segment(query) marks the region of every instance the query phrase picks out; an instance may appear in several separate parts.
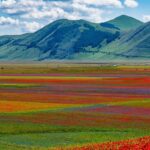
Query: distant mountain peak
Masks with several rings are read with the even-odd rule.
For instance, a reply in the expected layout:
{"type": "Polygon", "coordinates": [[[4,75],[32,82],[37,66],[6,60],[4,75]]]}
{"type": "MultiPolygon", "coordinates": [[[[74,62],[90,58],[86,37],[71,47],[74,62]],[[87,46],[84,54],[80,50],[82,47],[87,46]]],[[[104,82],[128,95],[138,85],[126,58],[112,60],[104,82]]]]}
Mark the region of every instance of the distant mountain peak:
{"type": "Polygon", "coordinates": [[[133,17],[126,15],[121,15],[117,17],[111,20],[111,21],[115,20],[122,21],[126,20],[134,22],[132,21],[136,21],[142,23],[144,23],[139,20],[133,17]]]}
{"type": "Polygon", "coordinates": [[[131,18],[136,19],[132,17],[127,15],[121,15],[117,17],[114,19],[119,18],[128,18],[126,19],[131,18]]]}
{"type": "Polygon", "coordinates": [[[122,16],[119,16],[107,22],[108,23],[113,25],[121,30],[124,30],[125,31],[134,29],[142,25],[143,25],[143,21],[142,23],[141,21],[129,16],[125,15],[120,15],[122,16]]]}

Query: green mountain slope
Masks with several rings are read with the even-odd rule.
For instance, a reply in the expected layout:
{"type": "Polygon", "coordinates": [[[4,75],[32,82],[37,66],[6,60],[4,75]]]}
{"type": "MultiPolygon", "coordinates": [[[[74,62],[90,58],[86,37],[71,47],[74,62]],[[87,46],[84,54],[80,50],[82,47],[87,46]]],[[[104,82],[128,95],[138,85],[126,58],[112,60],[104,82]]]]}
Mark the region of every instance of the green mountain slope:
{"type": "Polygon", "coordinates": [[[136,28],[142,25],[144,23],[134,18],[124,15],[121,16],[120,16],[114,19],[107,22],[107,23],[112,25],[115,26],[115,27],[120,29],[121,30],[126,30],[124,31],[128,30],[131,30],[136,28]]]}
{"type": "Polygon", "coordinates": [[[0,58],[3,59],[31,59],[35,60],[54,59],[70,59],[74,54],[79,52],[90,53],[97,51],[97,49],[101,48],[107,44],[111,42],[118,37],[120,33],[117,29],[112,29],[103,27],[98,24],[88,22],[83,20],[73,21],[62,19],[64,20],[59,20],[54,22],[50,24],[38,31],[32,34],[28,34],[19,36],[6,36],[0,37],[0,58]]]}
{"type": "Polygon", "coordinates": [[[132,58],[149,59],[150,53],[150,23],[143,24],[143,23],[133,18],[126,16],[120,16],[113,20],[100,24],[92,23],[87,21],[81,20],[73,21],[64,19],[56,21],[48,25],[34,33],[12,36],[0,36],[0,60],[12,61],[17,60],[34,60],[38,61],[49,60],[63,60],[61,59],[70,60],[87,60],[91,61],[95,60],[97,61],[102,60],[108,60],[110,61],[116,59],[127,59],[132,58]],[[131,28],[135,28],[134,30],[131,28]]]}
{"type": "Polygon", "coordinates": [[[124,47],[128,47],[126,48],[124,48],[124,52],[121,53],[130,57],[146,57],[150,58],[150,22],[148,23],[147,23],[142,26],[136,30],[131,33],[133,34],[128,34],[130,35],[124,37],[123,41],[122,41],[124,45],[124,47]]]}
{"type": "Polygon", "coordinates": [[[100,59],[113,59],[111,60],[118,59],[122,60],[124,59],[128,60],[135,59],[150,59],[150,22],[148,22],[136,29],[131,32],[131,31],[124,34],[118,39],[117,39],[111,43],[101,49],[100,52],[95,55],[91,56],[91,59],[99,60],[100,59]]]}

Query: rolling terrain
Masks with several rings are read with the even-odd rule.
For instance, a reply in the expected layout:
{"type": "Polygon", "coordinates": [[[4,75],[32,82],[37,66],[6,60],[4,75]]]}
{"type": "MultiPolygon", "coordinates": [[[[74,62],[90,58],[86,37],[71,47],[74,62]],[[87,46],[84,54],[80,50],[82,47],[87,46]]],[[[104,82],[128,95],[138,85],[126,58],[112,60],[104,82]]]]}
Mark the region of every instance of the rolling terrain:
{"type": "Polygon", "coordinates": [[[107,60],[111,61],[116,60],[116,61],[121,60],[143,60],[148,61],[150,56],[149,43],[150,38],[149,33],[150,23],[144,23],[140,21],[128,16],[122,15],[110,21],[99,24],[100,23],[92,23],[87,21],[81,20],[68,20],[66,19],[58,20],[35,32],[22,35],[10,36],[0,36],[0,61],[24,61],[28,60],[33,61],[48,61],[53,60],[86,61],[92,62],[93,61],[103,61],[107,60]]]}
{"type": "Polygon", "coordinates": [[[96,149],[106,150],[106,148],[114,150],[118,148],[130,148],[131,150],[149,148],[150,132],[150,76],[150,67],[137,65],[138,66],[115,66],[91,64],[92,65],[80,64],[74,64],[72,65],[68,63],[54,66],[45,64],[32,66],[32,65],[1,65],[0,76],[0,149],[15,150],[48,150],[52,149],[59,150],[59,149],[64,150],[96,149]]]}
{"type": "Polygon", "coordinates": [[[150,67],[149,63],[150,59],[150,22],[145,23],[128,16],[122,15],[112,20],[102,23],[93,23],[83,20],[70,20],[64,19],[58,20],[33,33],[29,33],[21,35],[10,35],[0,36],[0,133],[0,150],[97,150],[150,150],[150,67]]]}
{"type": "Polygon", "coordinates": [[[83,52],[87,53],[95,51],[97,51],[96,47],[100,48],[107,44],[111,42],[119,36],[119,31],[116,29],[112,29],[101,26],[98,24],[91,23],[83,20],[76,21],[64,20],[66,19],[62,20],[59,20],[53,23],[34,33],[18,36],[4,36],[0,38],[0,52],[1,56],[0,57],[3,59],[10,59],[8,60],[18,59],[22,60],[27,59],[35,60],[54,59],[67,59],[69,58],[76,53],[83,52]],[[105,42],[103,41],[106,40],[105,42]]]}
{"type": "Polygon", "coordinates": [[[139,61],[143,59],[144,60],[149,60],[150,58],[150,22],[149,22],[147,23],[146,23],[134,30],[123,34],[117,39],[111,43],[101,49],[98,53],[93,55],[94,56],[87,56],[91,59],[100,60],[106,59],[107,60],[131,60],[131,59],[139,61]]]}

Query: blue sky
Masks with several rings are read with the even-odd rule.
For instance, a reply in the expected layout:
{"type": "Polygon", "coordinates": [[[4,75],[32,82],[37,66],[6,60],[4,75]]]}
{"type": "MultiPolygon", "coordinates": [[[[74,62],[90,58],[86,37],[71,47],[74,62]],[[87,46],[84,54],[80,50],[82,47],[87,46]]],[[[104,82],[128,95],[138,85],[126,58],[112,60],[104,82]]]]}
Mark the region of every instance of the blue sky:
{"type": "Polygon", "coordinates": [[[29,32],[33,32],[50,23],[58,19],[67,18],[65,19],[75,20],[84,19],[89,21],[98,23],[106,21],[116,17],[123,14],[131,16],[136,18],[145,22],[150,21],[150,0],[0,0],[0,35],[13,34],[20,34],[29,32]]]}

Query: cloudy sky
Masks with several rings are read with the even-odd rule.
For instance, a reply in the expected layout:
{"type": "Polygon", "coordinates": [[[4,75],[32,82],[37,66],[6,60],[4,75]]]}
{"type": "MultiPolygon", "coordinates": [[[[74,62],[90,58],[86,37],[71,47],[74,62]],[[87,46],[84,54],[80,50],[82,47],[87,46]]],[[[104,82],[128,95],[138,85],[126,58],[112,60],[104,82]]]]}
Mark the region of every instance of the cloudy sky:
{"type": "Polygon", "coordinates": [[[0,35],[11,34],[20,34],[29,32],[33,32],[55,20],[65,18],[73,20],[84,19],[93,22],[97,22],[97,23],[106,21],[120,15],[124,14],[132,16],[145,22],[150,21],[150,13],[149,8],[150,4],[150,0],[0,0],[0,35]]]}

